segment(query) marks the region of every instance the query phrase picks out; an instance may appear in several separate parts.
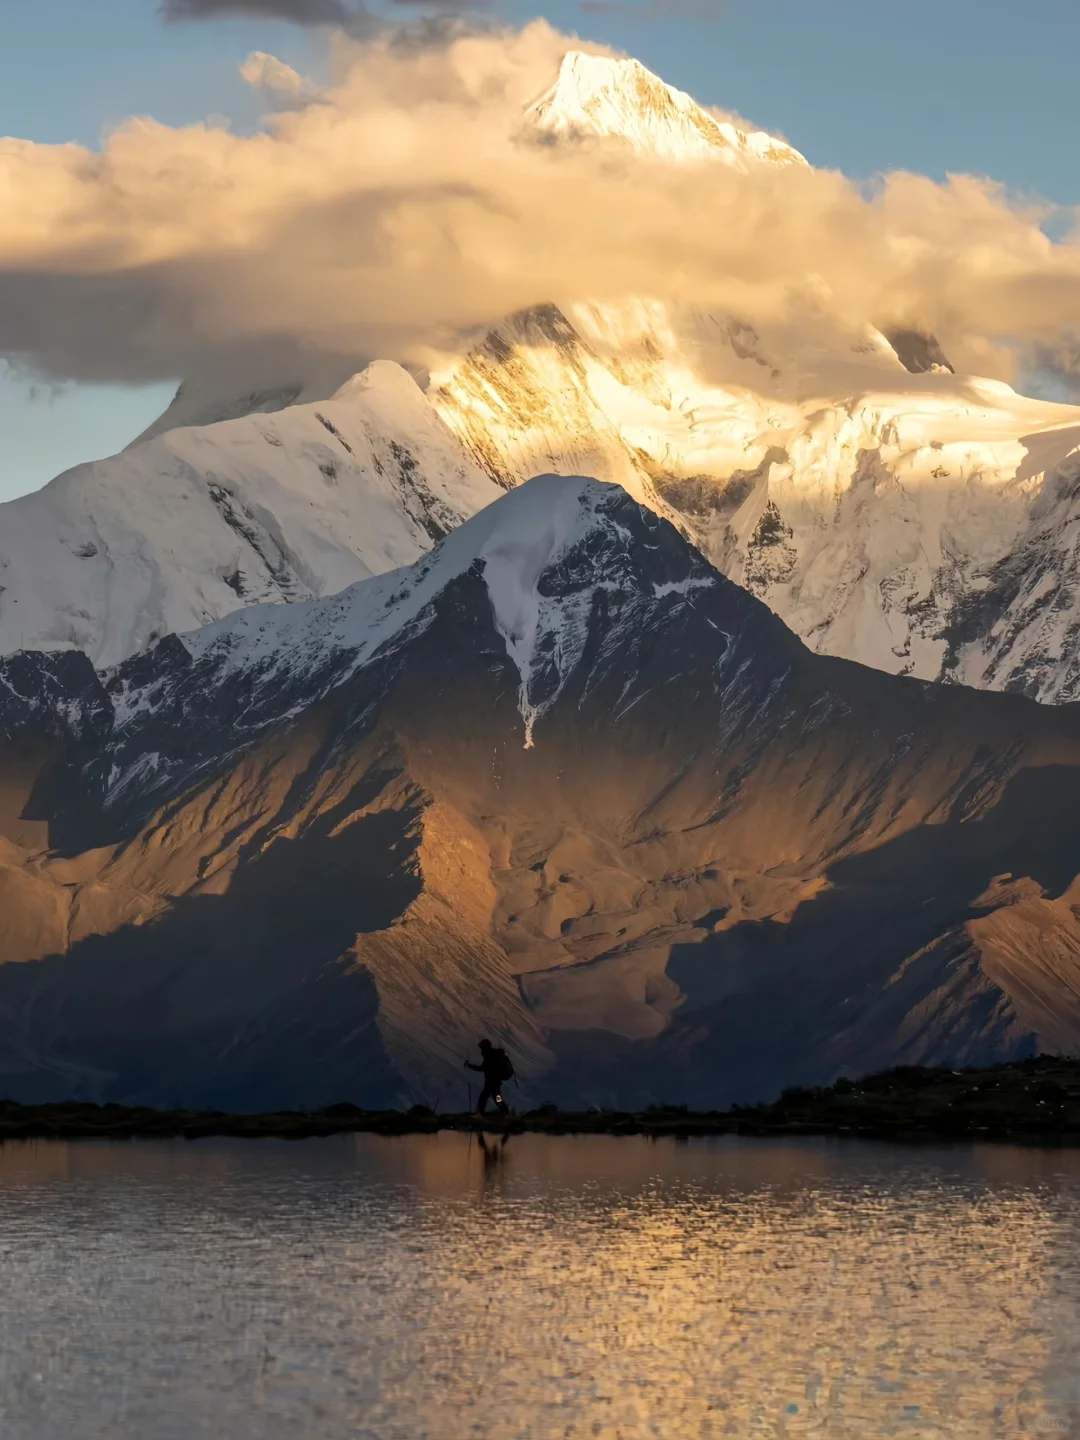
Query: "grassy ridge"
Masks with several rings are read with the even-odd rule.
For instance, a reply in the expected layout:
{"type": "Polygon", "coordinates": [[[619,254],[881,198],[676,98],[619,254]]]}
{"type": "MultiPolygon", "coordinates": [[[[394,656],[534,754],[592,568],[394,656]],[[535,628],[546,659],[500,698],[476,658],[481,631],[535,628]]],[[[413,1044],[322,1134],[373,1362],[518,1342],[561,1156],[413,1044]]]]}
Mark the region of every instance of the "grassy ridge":
{"type": "Polygon", "coordinates": [[[265,1114],[229,1114],[217,1111],[167,1110],[76,1102],[29,1106],[0,1100],[0,1139],[277,1137],[297,1139],[360,1132],[394,1135],[480,1128],[518,1133],[692,1136],[724,1134],[768,1135],[831,1134],[906,1140],[963,1138],[1080,1145],[1080,1059],[1042,1057],[1012,1065],[965,1071],[906,1067],[823,1088],[786,1090],[774,1103],[695,1113],[680,1106],[663,1106],[632,1114],[605,1110],[570,1112],[547,1106],[505,1119],[434,1113],[421,1105],[405,1111],[366,1110],[347,1102],[312,1112],[290,1111],[265,1114]]]}

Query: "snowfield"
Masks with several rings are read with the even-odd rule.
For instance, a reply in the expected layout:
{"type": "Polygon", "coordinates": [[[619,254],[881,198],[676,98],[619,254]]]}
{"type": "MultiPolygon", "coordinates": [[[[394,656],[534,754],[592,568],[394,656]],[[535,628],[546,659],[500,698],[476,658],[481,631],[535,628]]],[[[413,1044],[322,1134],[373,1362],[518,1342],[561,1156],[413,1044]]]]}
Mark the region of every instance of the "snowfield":
{"type": "Polygon", "coordinates": [[[197,427],[174,430],[130,448],[115,458],[75,468],[38,492],[0,506],[0,651],[83,649],[100,668],[111,667],[162,635],[198,628],[244,605],[305,600],[338,591],[358,580],[410,563],[502,491],[468,459],[405,370],[388,362],[375,362],[328,401],[197,427]]]}

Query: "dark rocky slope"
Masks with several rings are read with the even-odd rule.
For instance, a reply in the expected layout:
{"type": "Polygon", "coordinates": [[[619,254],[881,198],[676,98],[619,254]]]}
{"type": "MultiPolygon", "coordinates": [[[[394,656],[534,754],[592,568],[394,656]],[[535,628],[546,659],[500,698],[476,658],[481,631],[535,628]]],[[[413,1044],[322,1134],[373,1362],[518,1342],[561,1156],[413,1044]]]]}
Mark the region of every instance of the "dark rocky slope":
{"type": "Polygon", "coordinates": [[[513,492],[460,529],[417,566],[310,605],[255,609],[133,659],[103,683],[70,662],[72,701],[55,700],[56,657],[13,657],[21,682],[0,674],[0,817],[0,1093],[17,1100],[80,1099],[240,1108],[425,1102],[456,1110],[467,1100],[461,1061],[483,1031],[506,1043],[519,1063],[524,1099],[639,1107],[663,1099],[711,1107],[897,1063],[967,1065],[1080,1048],[1080,888],[1080,715],[1007,696],[925,685],[812,655],[761,605],[711,569],[674,529],[613,486],[547,476],[513,492]]]}

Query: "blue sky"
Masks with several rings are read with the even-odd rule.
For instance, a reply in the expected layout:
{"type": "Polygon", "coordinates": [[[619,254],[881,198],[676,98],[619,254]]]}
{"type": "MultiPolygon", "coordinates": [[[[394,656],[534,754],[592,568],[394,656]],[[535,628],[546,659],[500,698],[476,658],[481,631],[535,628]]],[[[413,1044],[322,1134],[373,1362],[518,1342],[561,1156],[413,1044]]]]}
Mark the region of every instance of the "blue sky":
{"type": "MultiPolygon", "coordinates": [[[[529,0],[509,0],[502,13],[517,23],[541,12],[557,27],[621,48],[703,102],[735,109],[765,128],[782,132],[814,163],[860,177],[896,167],[940,177],[959,171],[991,175],[1014,189],[1067,205],[1080,205],[1080,91],[1074,72],[1080,45],[1080,2],[1070,0],[849,0],[612,0],[588,11],[569,0],[538,8],[529,0]]],[[[239,128],[255,124],[256,107],[236,68],[253,49],[269,50],[308,74],[320,71],[321,37],[280,23],[235,21],[163,26],[154,0],[0,0],[0,133],[50,143],[74,140],[93,145],[110,125],[130,114],[150,114],[170,124],[227,114],[239,128]]],[[[168,387],[128,390],[99,388],[33,389],[0,369],[0,499],[34,489],[74,462],[114,452],[160,412],[169,397],[168,387]]]]}

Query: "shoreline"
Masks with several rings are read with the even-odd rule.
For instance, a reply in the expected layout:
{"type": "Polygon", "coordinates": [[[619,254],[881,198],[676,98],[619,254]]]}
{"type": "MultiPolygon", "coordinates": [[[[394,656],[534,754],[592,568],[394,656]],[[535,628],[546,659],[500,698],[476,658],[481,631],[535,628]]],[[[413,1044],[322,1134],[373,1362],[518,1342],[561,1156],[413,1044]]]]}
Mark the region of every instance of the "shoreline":
{"type": "Polygon", "coordinates": [[[170,1110],[75,1101],[32,1106],[0,1100],[0,1140],[83,1139],[319,1138],[352,1133],[388,1135],[430,1134],[445,1130],[469,1133],[640,1136],[685,1139],[724,1135],[770,1138],[817,1136],[914,1142],[965,1140],[1080,1147],[1080,1058],[1041,1057],[998,1067],[957,1071],[938,1068],[905,1067],[857,1079],[842,1079],[829,1087],[791,1088],[772,1103],[697,1113],[673,1104],[635,1112],[609,1110],[563,1111],[549,1105],[508,1117],[434,1113],[419,1104],[407,1110],[367,1110],[345,1101],[320,1110],[238,1114],[207,1110],[170,1110]]]}

